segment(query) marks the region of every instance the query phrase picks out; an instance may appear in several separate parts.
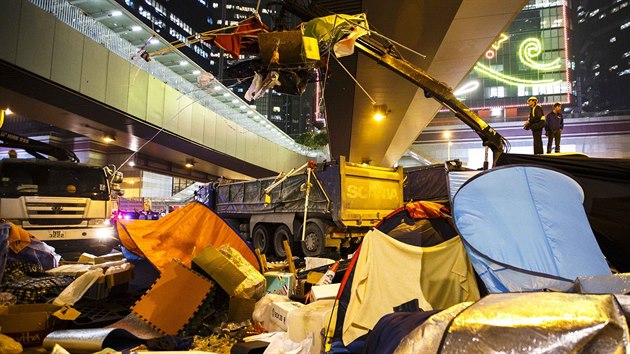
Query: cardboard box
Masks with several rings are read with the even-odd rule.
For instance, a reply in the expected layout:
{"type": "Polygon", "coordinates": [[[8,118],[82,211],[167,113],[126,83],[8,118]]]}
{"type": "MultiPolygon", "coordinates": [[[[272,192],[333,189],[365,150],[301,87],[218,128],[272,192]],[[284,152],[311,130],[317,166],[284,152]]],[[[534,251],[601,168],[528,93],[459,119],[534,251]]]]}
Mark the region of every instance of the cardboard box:
{"type": "Polygon", "coordinates": [[[270,321],[272,325],[272,329],[274,327],[282,331],[287,331],[287,318],[288,314],[297,309],[305,305],[298,302],[273,302],[271,308],[271,312],[270,321]]]}
{"type": "Polygon", "coordinates": [[[96,256],[88,253],[82,253],[77,262],[79,263],[100,264],[108,262],[124,260],[124,255],[119,252],[100,256],[96,256]]]}
{"type": "Polygon", "coordinates": [[[13,338],[25,347],[37,346],[41,346],[46,335],[54,330],[63,326],[64,322],[52,315],[56,311],[61,307],[50,304],[20,304],[22,305],[0,306],[0,333],[4,334],[13,338]]]}
{"type": "Polygon", "coordinates": [[[289,296],[294,294],[295,287],[296,283],[294,273],[286,273],[274,271],[264,273],[266,281],[266,289],[265,293],[275,294],[289,296]]]}
{"type": "Polygon", "coordinates": [[[333,283],[335,284],[319,285],[313,285],[311,288],[311,295],[314,301],[326,299],[335,299],[339,291],[340,287],[340,283],[333,283]]]}
{"type": "Polygon", "coordinates": [[[578,277],[576,282],[579,293],[600,294],[628,294],[630,291],[630,273],[621,273],[617,274],[592,276],[582,276],[578,277]]]}
{"type": "Polygon", "coordinates": [[[134,268],[133,264],[128,263],[128,268],[120,272],[101,276],[84,295],[85,298],[98,300],[103,299],[112,294],[119,294],[127,291],[130,282],[133,278],[134,272],[134,268]]]}
{"type": "Polygon", "coordinates": [[[257,300],[251,299],[246,299],[242,298],[232,297],[229,302],[228,319],[231,322],[242,322],[247,320],[251,321],[256,301],[257,300]]]}
{"type": "Polygon", "coordinates": [[[231,296],[234,296],[237,288],[247,277],[238,267],[231,262],[217,249],[211,246],[205,248],[202,252],[193,259],[193,263],[199,267],[214,280],[231,296]]]}

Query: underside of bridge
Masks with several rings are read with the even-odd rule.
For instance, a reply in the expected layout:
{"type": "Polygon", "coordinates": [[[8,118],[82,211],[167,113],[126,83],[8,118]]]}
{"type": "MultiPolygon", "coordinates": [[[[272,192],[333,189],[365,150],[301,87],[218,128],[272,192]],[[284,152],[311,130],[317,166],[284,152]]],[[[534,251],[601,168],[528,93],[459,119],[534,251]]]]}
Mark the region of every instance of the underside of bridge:
{"type": "MultiPolygon", "coordinates": [[[[340,61],[355,77],[358,82],[378,105],[387,105],[389,112],[385,119],[377,122],[373,118],[373,105],[371,100],[335,60],[331,61],[331,76],[327,82],[325,94],[330,140],[331,156],[345,155],[353,162],[369,162],[374,165],[387,167],[395,164],[442,107],[436,100],[426,98],[423,90],[363,54],[345,58],[340,61]]],[[[432,76],[454,88],[463,80],[481,56],[512,21],[528,1],[520,0],[484,1],[466,0],[424,1],[412,0],[391,1],[365,0],[361,2],[361,11],[366,13],[370,27],[379,33],[412,50],[405,50],[400,45],[396,47],[406,60],[426,71],[432,76]]],[[[331,2],[327,9],[338,13],[349,1],[331,2]]]]}

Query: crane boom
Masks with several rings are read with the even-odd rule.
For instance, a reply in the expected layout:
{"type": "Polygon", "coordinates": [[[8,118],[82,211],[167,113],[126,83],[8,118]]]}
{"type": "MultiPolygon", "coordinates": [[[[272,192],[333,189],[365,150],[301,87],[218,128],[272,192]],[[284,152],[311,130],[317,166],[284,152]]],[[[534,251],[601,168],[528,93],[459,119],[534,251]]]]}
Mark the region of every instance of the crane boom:
{"type": "MultiPolygon", "coordinates": [[[[396,51],[393,44],[384,44],[370,36],[361,36],[356,41],[355,46],[360,52],[424,90],[425,97],[435,99],[454,113],[456,117],[475,131],[482,140],[483,144],[492,150],[496,159],[500,153],[506,150],[506,139],[497,132],[477,115],[468,107],[456,98],[451,88],[444,83],[431,76],[427,72],[402,58],[396,51]]],[[[313,5],[305,7],[294,0],[284,0],[285,9],[299,17],[304,21],[308,21],[316,17],[331,15],[324,10],[313,5]]]]}

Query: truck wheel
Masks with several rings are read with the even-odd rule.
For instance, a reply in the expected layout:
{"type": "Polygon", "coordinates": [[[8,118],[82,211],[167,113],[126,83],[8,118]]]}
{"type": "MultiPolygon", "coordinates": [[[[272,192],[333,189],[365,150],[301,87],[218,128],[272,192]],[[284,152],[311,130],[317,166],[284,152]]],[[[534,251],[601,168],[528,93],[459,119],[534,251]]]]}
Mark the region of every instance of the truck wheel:
{"type": "Polygon", "coordinates": [[[274,232],[274,250],[276,255],[281,258],[286,258],[286,253],[284,248],[283,241],[286,240],[290,243],[288,244],[291,245],[290,237],[291,235],[290,231],[288,227],[284,225],[280,225],[274,232]]]}
{"type": "Polygon", "coordinates": [[[315,257],[320,256],[324,252],[325,246],[325,242],[324,235],[319,226],[313,223],[307,223],[305,237],[302,243],[302,250],[305,256],[311,257],[315,257]]]}
{"type": "Polygon", "coordinates": [[[266,254],[269,250],[271,245],[271,237],[268,227],[262,224],[258,224],[254,229],[252,234],[253,244],[254,248],[258,248],[262,254],[266,254]]]}

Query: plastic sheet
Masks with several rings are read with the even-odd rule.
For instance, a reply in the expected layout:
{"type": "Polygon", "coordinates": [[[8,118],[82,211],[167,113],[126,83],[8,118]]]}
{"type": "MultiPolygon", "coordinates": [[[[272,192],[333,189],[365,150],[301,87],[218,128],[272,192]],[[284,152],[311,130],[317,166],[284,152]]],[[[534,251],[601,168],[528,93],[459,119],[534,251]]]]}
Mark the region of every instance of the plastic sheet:
{"type": "Polygon", "coordinates": [[[43,345],[46,349],[51,350],[57,344],[72,353],[83,352],[93,352],[101,350],[105,348],[111,348],[117,350],[129,349],[141,344],[145,341],[124,330],[115,328],[96,328],[94,329],[80,329],[55,331],[46,336],[44,340],[43,345]]]}
{"type": "Polygon", "coordinates": [[[53,302],[53,304],[60,306],[68,305],[72,305],[83,297],[83,296],[98,279],[99,277],[103,276],[103,271],[102,267],[97,269],[91,270],[85,273],[76,279],[57,296],[53,302]]]}

